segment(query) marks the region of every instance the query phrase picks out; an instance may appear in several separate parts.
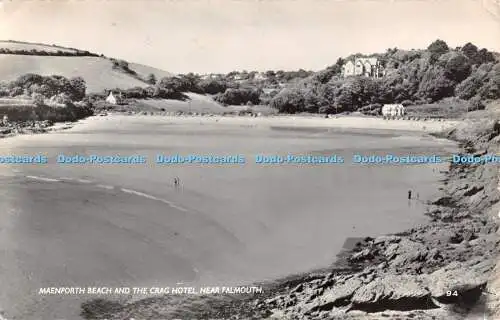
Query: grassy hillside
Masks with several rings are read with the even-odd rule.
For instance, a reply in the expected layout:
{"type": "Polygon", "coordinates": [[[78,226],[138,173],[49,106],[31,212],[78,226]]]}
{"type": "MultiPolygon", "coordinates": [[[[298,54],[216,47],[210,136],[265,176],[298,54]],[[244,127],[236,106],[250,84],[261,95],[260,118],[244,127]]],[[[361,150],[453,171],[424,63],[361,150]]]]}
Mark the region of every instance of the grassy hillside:
{"type": "Polygon", "coordinates": [[[164,77],[168,77],[173,76],[173,74],[169,72],[163,70],[148,66],[136,63],[129,63],[129,68],[137,73],[140,77],[145,78],[150,74],[154,74],[157,79],[160,79],[164,77]]]}
{"type": "MultiPolygon", "coordinates": [[[[12,81],[24,74],[31,73],[47,76],[52,75],[60,75],[69,78],[77,76],[83,77],[87,84],[87,89],[89,93],[96,92],[101,92],[105,89],[116,88],[130,88],[139,86],[141,87],[148,86],[145,82],[138,80],[133,77],[118,70],[113,70],[111,61],[107,59],[99,57],[73,57],[39,56],[12,55],[7,54],[5,55],[0,55],[0,80],[12,81]]],[[[130,64],[130,68],[135,71],[140,75],[146,77],[150,72],[160,77],[171,75],[164,71],[157,69],[140,65],[130,64]]]]}
{"type": "MultiPolygon", "coordinates": [[[[167,76],[171,76],[172,74],[162,70],[138,64],[130,63],[129,68],[136,72],[137,76],[130,75],[119,70],[113,69],[113,64],[110,59],[103,57],[75,56],[51,56],[29,55],[7,54],[0,54],[0,81],[12,81],[24,74],[31,73],[47,76],[52,75],[60,75],[69,78],[79,76],[83,77],[86,82],[88,93],[101,92],[105,89],[120,88],[144,87],[149,85],[137,78],[142,78],[146,79],[149,74],[154,74],[157,79],[167,76]]],[[[23,50],[29,51],[32,50],[44,51],[53,53],[58,51],[73,52],[77,50],[54,46],[38,44],[32,44],[21,42],[0,41],[0,49],[23,50]]]]}

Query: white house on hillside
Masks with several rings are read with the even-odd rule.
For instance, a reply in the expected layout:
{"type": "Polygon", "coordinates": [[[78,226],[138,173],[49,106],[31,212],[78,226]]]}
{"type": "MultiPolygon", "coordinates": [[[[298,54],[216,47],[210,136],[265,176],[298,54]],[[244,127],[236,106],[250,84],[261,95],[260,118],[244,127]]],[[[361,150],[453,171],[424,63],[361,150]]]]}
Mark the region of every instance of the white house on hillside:
{"type": "Polygon", "coordinates": [[[106,100],[107,103],[117,105],[122,104],[123,100],[121,94],[116,95],[116,94],[112,93],[114,92],[112,91],[111,90],[106,100]]]}
{"type": "Polygon", "coordinates": [[[383,68],[381,64],[379,59],[373,57],[371,58],[356,58],[353,60],[347,60],[342,67],[342,74],[344,77],[353,76],[364,76],[376,78],[380,78],[384,75],[383,68]]]}

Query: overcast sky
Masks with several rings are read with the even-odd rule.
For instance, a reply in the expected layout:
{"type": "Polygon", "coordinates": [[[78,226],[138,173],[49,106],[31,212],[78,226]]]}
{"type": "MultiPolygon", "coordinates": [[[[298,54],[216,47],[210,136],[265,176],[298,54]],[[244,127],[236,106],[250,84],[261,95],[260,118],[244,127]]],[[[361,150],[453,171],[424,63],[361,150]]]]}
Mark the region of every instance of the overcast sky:
{"type": "Polygon", "coordinates": [[[500,20],[485,10],[481,0],[243,0],[102,0],[0,1],[0,38],[38,42],[74,47],[156,67],[176,73],[195,72],[226,72],[234,70],[303,69],[318,70],[334,63],[338,57],[358,52],[383,52],[387,47],[412,48],[423,48],[438,37],[454,47],[470,41],[481,47],[500,51],[500,20]]]}

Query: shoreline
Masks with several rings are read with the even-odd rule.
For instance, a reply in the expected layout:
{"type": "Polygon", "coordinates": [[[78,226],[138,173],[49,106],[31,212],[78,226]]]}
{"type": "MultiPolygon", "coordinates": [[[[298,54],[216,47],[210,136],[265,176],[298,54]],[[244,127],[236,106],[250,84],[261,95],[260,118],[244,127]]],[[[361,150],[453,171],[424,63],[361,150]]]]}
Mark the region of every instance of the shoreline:
{"type": "Polygon", "coordinates": [[[323,118],[310,116],[294,115],[263,116],[259,117],[237,116],[224,116],[220,115],[208,116],[201,116],[197,115],[191,116],[147,115],[128,115],[117,113],[111,113],[102,117],[95,116],[84,119],[83,123],[87,125],[91,125],[91,121],[96,121],[96,118],[114,121],[123,118],[146,121],[157,121],[160,119],[170,124],[181,125],[185,124],[218,125],[261,126],[266,127],[287,126],[301,128],[328,128],[353,129],[389,130],[421,132],[428,133],[438,133],[455,127],[463,121],[455,120],[430,120],[426,121],[420,120],[405,120],[401,119],[393,120],[386,120],[381,118],[373,117],[353,116],[347,115],[330,118],[323,118]]]}
{"type": "Polygon", "coordinates": [[[0,139],[64,131],[83,126],[89,129],[99,121],[105,120],[110,122],[119,121],[123,118],[148,122],[161,120],[173,125],[188,125],[192,124],[207,125],[219,125],[274,128],[301,129],[313,128],[318,129],[364,130],[385,131],[419,132],[427,134],[436,134],[453,128],[464,122],[456,120],[444,120],[440,121],[434,120],[425,121],[419,120],[405,120],[401,119],[387,120],[381,118],[345,115],[327,119],[313,116],[293,115],[264,116],[258,117],[216,115],[212,116],[177,116],[155,115],[151,116],[139,115],[128,115],[120,113],[110,113],[105,116],[94,115],[71,122],[58,122],[48,126],[26,126],[8,127],[9,133],[0,133],[0,139]]]}
{"type": "Polygon", "coordinates": [[[5,133],[0,133],[0,139],[12,138],[19,136],[28,136],[32,135],[45,134],[53,132],[58,132],[70,129],[76,125],[82,120],[78,120],[74,122],[65,122],[55,123],[51,125],[42,127],[35,127],[35,128],[28,126],[21,126],[14,128],[7,128],[11,132],[5,133]]]}
{"type": "MultiPolygon", "coordinates": [[[[335,265],[260,284],[267,289],[263,295],[242,297],[214,296],[191,298],[177,298],[168,296],[141,300],[120,305],[111,302],[99,301],[99,312],[93,300],[82,305],[83,314],[88,319],[102,318],[117,319],[125,315],[146,319],[154,319],[147,316],[151,310],[158,310],[158,314],[167,318],[186,314],[193,318],[233,319],[263,318],[278,319],[378,319],[382,317],[388,319],[412,318],[417,319],[461,319],[465,316],[487,314],[486,304],[498,307],[498,297],[483,295],[484,288],[490,283],[500,250],[498,246],[498,224],[496,219],[500,202],[498,169],[479,164],[450,165],[441,189],[443,195],[431,202],[425,215],[430,218],[428,223],[399,233],[373,238],[367,237],[352,249],[340,253],[335,265]],[[211,304],[200,308],[199,303],[204,300],[211,304]],[[491,210],[496,206],[496,212],[492,215],[491,210]]],[[[464,123],[462,128],[450,129],[442,137],[458,142],[464,152],[480,154],[492,149],[497,152],[500,139],[500,127],[498,120],[492,124],[464,123]]]]}

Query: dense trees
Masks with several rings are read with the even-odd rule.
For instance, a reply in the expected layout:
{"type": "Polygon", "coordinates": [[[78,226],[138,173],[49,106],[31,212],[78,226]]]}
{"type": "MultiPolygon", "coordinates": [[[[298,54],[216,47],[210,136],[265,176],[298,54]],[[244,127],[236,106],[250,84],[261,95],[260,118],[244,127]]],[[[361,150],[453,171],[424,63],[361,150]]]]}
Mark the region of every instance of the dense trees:
{"type": "Polygon", "coordinates": [[[173,77],[164,77],[157,83],[157,87],[164,89],[172,90],[178,92],[196,92],[201,93],[201,89],[199,88],[198,83],[200,79],[197,75],[191,74],[181,75],[173,77]]]}
{"type": "Polygon", "coordinates": [[[436,65],[437,66],[431,66],[424,74],[420,83],[417,94],[418,97],[424,99],[428,99],[431,101],[437,101],[443,98],[448,97],[453,95],[455,83],[453,81],[446,77],[446,72],[444,68],[436,65]]]}
{"type": "Polygon", "coordinates": [[[474,97],[477,97],[481,99],[496,99],[500,98],[500,63],[495,64],[490,62],[481,65],[473,70],[469,77],[456,86],[455,90],[455,94],[462,99],[470,99],[474,97]]]}
{"type": "Polygon", "coordinates": [[[450,49],[444,41],[436,40],[425,50],[414,50],[408,51],[394,48],[376,56],[381,60],[385,61],[387,74],[379,79],[356,77],[341,78],[337,76],[337,69],[330,67],[314,74],[304,79],[297,85],[289,85],[270,100],[269,105],[283,112],[322,112],[326,113],[370,109],[365,107],[388,103],[418,104],[435,102],[448,97],[456,96],[462,99],[470,100],[471,105],[480,105],[480,101],[487,99],[500,99],[500,65],[493,54],[485,49],[478,50],[473,44],[469,43],[458,49],[450,49]]]}
{"type": "Polygon", "coordinates": [[[446,78],[447,78],[458,83],[464,80],[470,75],[471,71],[471,66],[470,59],[464,55],[460,53],[456,52],[449,52],[451,53],[444,54],[439,60],[440,65],[444,68],[446,78]]]}
{"type": "Polygon", "coordinates": [[[26,74],[13,81],[0,83],[0,96],[8,96],[12,97],[25,96],[22,98],[31,98],[36,109],[29,105],[14,105],[3,108],[3,112],[8,115],[10,121],[18,121],[22,122],[27,120],[36,121],[48,120],[53,122],[62,121],[72,121],[80,119],[93,114],[92,104],[82,102],[86,97],[86,87],[84,79],[80,77],[68,79],[61,76],[43,76],[35,74],[26,74]]]}
{"type": "Polygon", "coordinates": [[[28,55],[41,56],[54,56],[83,57],[87,56],[92,57],[99,57],[100,55],[94,53],[90,53],[89,51],[76,50],[72,51],[62,50],[53,51],[32,49],[32,50],[13,49],[5,48],[0,48],[0,54],[28,55]]]}
{"type": "Polygon", "coordinates": [[[467,57],[468,57],[473,65],[480,65],[484,63],[494,62],[495,60],[493,53],[490,52],[486,49],[477,50],[479,48],[470,42],[466,44],[461,48],[461,52],[467,57]]]}
{"type": "Polygon", "coordinates": [[[70,90],[69,94],[69,98],[76,101],[80,101],[85,97],[86,91],[86,84],[85,80],[81,77],[76,77],[69,79],[70,84],[69,85],[70,90]]]}
{"type": "Polygon", "coordinates": [[[43,76],[35,74],[26,74],[19,77],[15,80],[5,85],[2,91],[3,93],[12,97],[23,95],[33,96],[34,94],[49,98],[62,93],[66,94],[71,101],[80,101],[85,97],[86,91],[86,84],[84,79],[80,77],[75,77],[70,79],[60,76],[52,75],[54,76],[43,76]]]}
{"type": "MultiPolygon", "coordinates": [[[[185,100],[186,96],[182,92],[173,90],[168,88],[161,87],[157,85],[156,86],[140,87],[136,87],[128,89],[123,89],[115,88],[112,92],[118,92],[122,94],[123,98],[128,99],[146,99],[150,98],[155,99],[168,99],[185,100]]],[[[101,99],[105,99],[105,96],[102,96],[101,99]]]]}
{"type": "Polygon", "coordinates": [[[260,104],[260,96],[262,93],[260,90],[252,88],[240,88],[238,89],[230,88],[226,89],[224,93],[221,93],[215,96],[215,100],[224,105],[246,105],[250,102],[252,104],[260,104]]]}
{"type": "Polygon", "coordinates": [[[224,93],[227,88],[227,83],[221,80],[211,79],[204,79],[206,80],[201,80],[198,84],[199,88],[205,93],[209,94],[213,94],[224,93]]]}
{"type": "Polygon", "coordinates": [[[447,44],[442,40],[438,39],[432,43],[428,46],[427,50],[430,54],[430,62],[433,63],[438,60],[439,57],[445,53],[448,52],[449,48],[447,44]]]}

